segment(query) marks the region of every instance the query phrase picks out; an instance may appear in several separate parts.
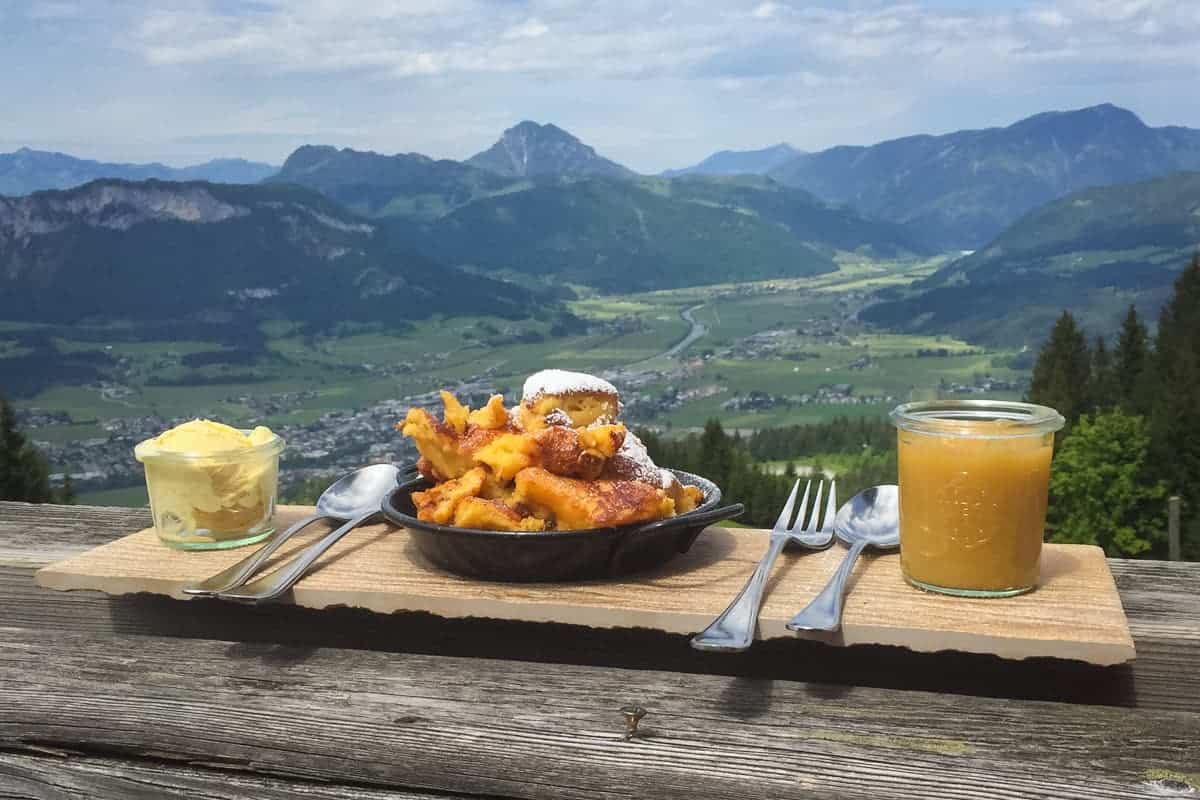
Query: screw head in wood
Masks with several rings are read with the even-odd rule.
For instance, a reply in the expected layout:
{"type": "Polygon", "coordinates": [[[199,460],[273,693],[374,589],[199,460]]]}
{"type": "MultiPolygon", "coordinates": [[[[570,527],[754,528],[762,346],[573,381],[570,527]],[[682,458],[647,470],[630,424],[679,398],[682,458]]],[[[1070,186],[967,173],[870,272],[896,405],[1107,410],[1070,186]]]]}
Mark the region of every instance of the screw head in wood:
{"type": "Polygon", "coordinates": [[[636,735],[639,722],[647,713],[645,709],[638,705],[625,705],[620,710],[625,719],[626,726],[625,739],[630,740],[636,735]]]}

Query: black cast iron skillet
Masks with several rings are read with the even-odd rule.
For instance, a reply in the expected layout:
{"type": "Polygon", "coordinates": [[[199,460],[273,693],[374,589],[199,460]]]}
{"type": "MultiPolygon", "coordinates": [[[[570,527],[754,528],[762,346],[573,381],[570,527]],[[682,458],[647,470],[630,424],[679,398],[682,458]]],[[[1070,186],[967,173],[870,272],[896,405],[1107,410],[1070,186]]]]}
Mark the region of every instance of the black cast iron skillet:
{"type": "Polygon", "coordinates": [[[384,499],[381,510],[385,517],[408,530],[413,543],[427,560],[448,571],[478,579],[518,582],[546,582],[612,577],[657,567],[689,549],[707,525],[742,514],[743,504],[720,506],[721,491],[714,483],[700,476],[671,469],[682,484],[696,486],[704,491],[704,502],[691,512],[650,523],[611,528],[568,531],[526,532],[493,531],[446,526],[419,520],[410,494],[430,488],[432,484],[422,477],[401,473],[399,486],[384,499]]]}

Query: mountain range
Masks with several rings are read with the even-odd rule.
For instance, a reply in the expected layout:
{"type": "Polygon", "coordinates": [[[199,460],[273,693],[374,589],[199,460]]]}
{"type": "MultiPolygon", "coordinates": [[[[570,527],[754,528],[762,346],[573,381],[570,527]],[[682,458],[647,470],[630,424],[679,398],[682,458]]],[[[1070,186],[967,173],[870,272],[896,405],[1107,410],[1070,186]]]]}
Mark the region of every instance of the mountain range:
{"type": "Polygon", "coordinates": [[[68,189],[94,180],[107,178],[134,180],[206,181],[224,183],[256,183],[277,171],[276,166],[236,158],[218,159],[187,167],[175,168],[158,163],[135,164],[102,162],[76,158],[62,153],[41,151],[23,148],[11,153],[0,153],[0,195],[19,196],[46,189],[68,189]]]}
{"type": "Polygon", "coordinates": [[[0,200],[0,318],[64,324],[91,319],[251,321],[277,316],[320,325],[344,321],[404,320],[438,313],[488,313],[523,317],[532,311],[533,295],[514,285],[462,273],[395,246],[377,224],[355,216],[320,194],[295,186],[104,180],[65,190],[0,200]]]}
{"type": "Polygon", "coordinates": [[[992,241],[987,247],[950,263],[928,278],[903,290],[891,290],[884,302],[866,309],[863,318],[898,330],[953,332],[975,341],[1037,344],[1063,308],[1071,309],[1091,331],[1115,331],[1128,304],[1135,304],[1144,318],[1154,319],[1174,280],[1193,254],[1200,251],[1200,172],[1183,172],[1152,180],[1080,191],[1028,213],[992,241]]]}
{"type": "Polygon", "coordinates": [[[1078,190],[1147,179],[1177,171],[1200,169],[1200,130],[1177,127],[1150,128],[1130,111],[1106,104],[1073,111],[1041,113],[1000,129],[966,130],[939,136],[912,136],[863,147],[844,146],[799,156],[771,170],[768,175],[782,183],[806,189],[827,202],[850,205],[863,214],[915,227],[945,248],[972,249],[982,247],[1028,211],[1078,190]]]}
{"type": "Polygon", "coordinates": [[[931,252],[925,237],[900,225],[864,218],[852,209],[831,207],[808,193],[759,176],[651,178],[620,170],[571,135],[554,126],[526,122],[508,130],[494,146],[469,162],[438,161],[416,154],[389,155],[328,147],[305,146],[292,154],[269,183],[296,183],[320,192],[357,213],[382,221],[397,240],[439,262],[582,283],[611,291],[630,291],[729,281],[732,264],[738,280],[809,275],[832,270],[835,252],[859,250],[885,256],[931,252]],[[520,174],[513,168],[506,174],[479,166],[519,151],[520,174]]]}
{"type": "Polygon", "coordinates": [[[835,256],[849,251],[884,257],[923,255],[955,248],[977,251],[907,290],[890,290],[866,315],[891,327],[925,331],[948,329],[976,339],[1027,341],[1045,326],[1032,318],[1065,307],[1093,307],[1098,320],[1131,299],[1151,310],[1183,251],[1196,246],[1193,169],[1200,169],[1200,131],[1177,127],[1151,128],[1126,109],[1106,106],[1040,114],[1005,127],[801,153],[784,144],[756,151],[723,151],[678,174],[643,177],[615,163],[561,128],[526,121],[506,130],[493,146],[463,162],[410,153],[391,155],[314,145],[302,146],[260,184],[231,186],[178,180],[192,170],[231,180],[272,170],[268,165],[223,161],[177,171],[160,165],[113,165],[27,150],[0,157],[0,188],[35,179],[69,184],[96,172],[124,169],[140,181],[102,179],[73,189],[0,200],[0,318],[70,320],[93,313],[130,316],[159,314],[155,299],[164,280],[184,292],[187,314],[296,307],[303,318],[319,322],[339,303],[361,318],[489,308],[516,315],[548,296],[501,280],[561,289],[566,281],[618,292],[814,274],[833,269],[835,256]],[[469,274],[472,288],[464,297],[447,290],[445,276],[469,274]],[[143,178],[156,170],[168,170],[173,182],[143,178]]]}

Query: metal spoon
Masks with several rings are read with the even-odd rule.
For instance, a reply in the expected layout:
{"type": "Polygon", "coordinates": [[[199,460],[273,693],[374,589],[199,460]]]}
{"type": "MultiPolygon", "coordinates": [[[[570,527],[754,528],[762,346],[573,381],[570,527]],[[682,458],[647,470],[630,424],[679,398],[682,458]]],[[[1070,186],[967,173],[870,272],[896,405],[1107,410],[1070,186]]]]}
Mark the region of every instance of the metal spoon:
{"type": "Polygon", "coordinates": [[[839,509],[834,522],[837,537],[850,548],[843,561],[824,589],[785,626],[790,630],[836,631],[840,628],[846,584],[858,556],[867,546],[884,551],[899,547],[899,498],[898,487],[894,485],[880,485],[863,490],[839,509]]]}
{"type": "Polygon", "coordinates": [[[277,534],[260,549],[243,560],[203,581],[183,588],[184,592],[191,595],[213,595],[236,588],[244,582],[285,542],[296,533],[314,522],[322,519],[349,520],[360,516],[369,509],[377,512],[384,496],[395,487],[400,470],[391,464],[376,464],[359,469],[342,477],[323,492],[317,502],[316,513],[302,519],[285,530],[277,534]]]}
{"type": "Polygon", "coordinates": [[[383,500],[389,492],[394,489],[399,471],[392,467],[391,472],[372,475],[372,480],[365,485],[357,500],[360,504],[353,517],[338,528],[326,534],[273,573],[241,585],[231,590],[218,593],[220,599],[254,602],[268,601],[280,597],[299,581],[317,559],[353,529],[382,514],[381,508],[383,500]]]}

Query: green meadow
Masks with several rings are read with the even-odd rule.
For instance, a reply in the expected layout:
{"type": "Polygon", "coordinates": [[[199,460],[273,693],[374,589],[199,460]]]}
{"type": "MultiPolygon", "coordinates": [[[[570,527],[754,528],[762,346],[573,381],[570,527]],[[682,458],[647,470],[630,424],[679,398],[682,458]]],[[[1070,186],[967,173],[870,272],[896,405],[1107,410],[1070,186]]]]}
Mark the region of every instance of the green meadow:
{"type": "MultiPolygon", "coordinates": [[[[1013,381],[1024,374],[996,365],[1014,353],[982,350],[950,337],[905,335],[866,329],[853,319],[866,287],[909,282],[930,273],[942,261],[881,262],[843,255],[838,272],[810,278],[708,286],[626,295],[603,295],[581,287],[569,310],[589,323],[588,333],[554,337],[547,322],[474,316],[430,319],[400,330],[352,330],[307,337],[286,320],[272,320],[259,326],[266,343],[255,362],[186,366],[185,357],[223,352],[222,344],[200,341],[128,341],[127,326],[109,324],[83,330],[77,339],[59,329],[51,342],[62,356],[103,352],[113,359],[101,383],[48,386],[32,396],[14,398],[16,406],[68,412],[75,424],[39,428],[35,438],[58,442],[102,436],[104,420],[155,414],[167,417],[208,415],[237,424],[257,417],[272,425],[309,423],[328,411],[361,408],[388,399],[427,391],[486,373],[492,386],[516,392],[527,374],[547,366],[590,371],[629,365],[666,373],[638,391],[654,396],[672,391],[702,388],[716,393],[661,410],[646,422],[665,430],[692,429],[717,416],[733,429],[823,421],[837,415],[885,414],[891,403],[783,405],[759,411],[723,410],[722,403],[755,391],[777,396],[812,394],[822,384],[852,384],[854,396],[872,395],[901,401],[935,395],[943,382],[971,383],[978,374],[1013,381]],[[680,312],[693,307],[694,319],[708,330],[677,359],[656,358],[690,331],[680,312]],[[745,350],[747,337],[773,331],[782,349],[771,351],[745,350]],[[283,398],[263,414],[263,398],[283,398]],[[920,350],[945,352],[940,357],[917,357],[920,350]]],[[[23,355],[16,338],[0,339],[0,374],[6,360],[23,355]]],[[[31,327],[4,323],[0,337],[17,335],[31,327]]]]}

